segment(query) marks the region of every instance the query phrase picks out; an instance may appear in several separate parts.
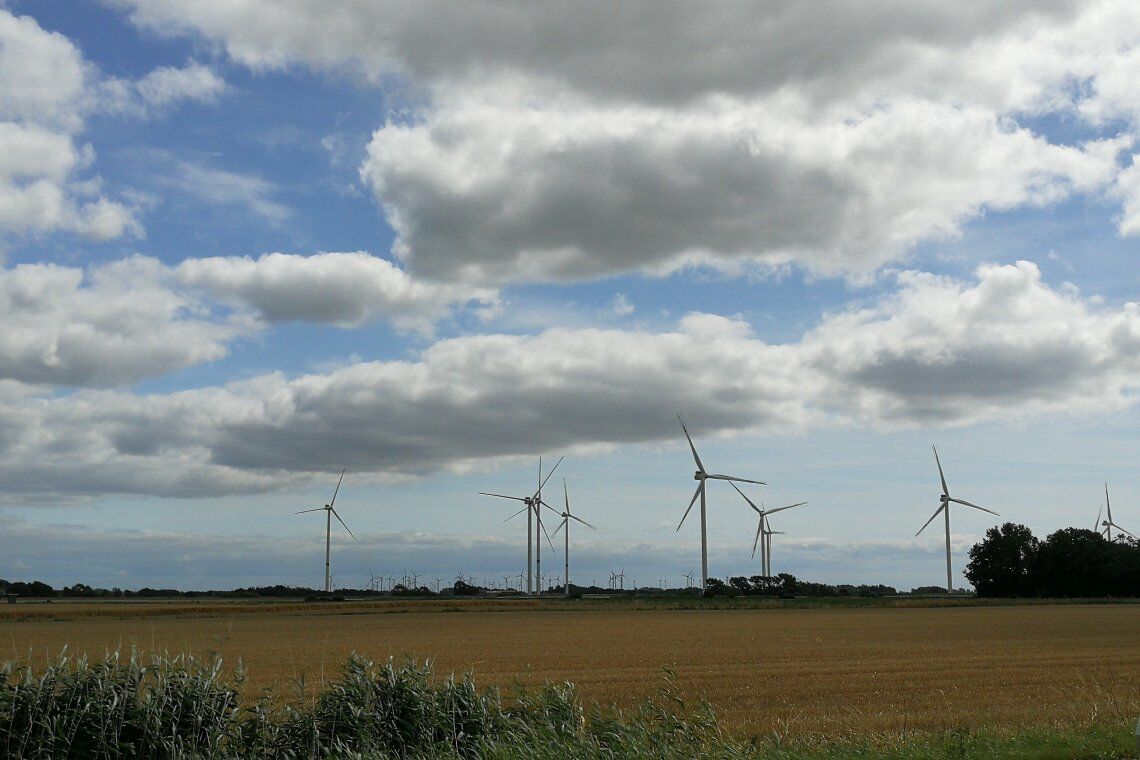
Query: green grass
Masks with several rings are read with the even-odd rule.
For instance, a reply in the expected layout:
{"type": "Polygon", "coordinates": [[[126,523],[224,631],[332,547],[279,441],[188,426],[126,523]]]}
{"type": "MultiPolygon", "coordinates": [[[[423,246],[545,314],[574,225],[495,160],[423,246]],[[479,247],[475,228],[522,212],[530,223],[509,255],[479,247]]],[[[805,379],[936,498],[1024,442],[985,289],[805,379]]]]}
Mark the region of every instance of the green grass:
{"type": "Polygon", "coordinates": [[[669,673],[659,694],[630,712],[585,706],[571,684],[551,684],[539,690],[508,695],[477,688],[470,678],[431,679],[430,664],[373,663],[353,657],[338,679],[317,695],[306,694],[304,683],[296,684],[296,698],[285,705],[265,698],[246,706],[241,697],[242,671],[224,673],[219,660],[202,661],[185,655],[154,657],[144,662],[136,653],[122,659],[117,653],[95,662],[63,655],[39,670],[11,663],[0,670],[0,758],[210,758],[219,757],[296,758],[331,757],[358,758],[779,758],[1132,758],[1131,725],[1102,725],[1029,729],[1011,734],[970,731],[838,738],[812,737],[784,741],[774,734],[746,740],[724,734],[708,704],[687,705],[673,689],[669,673]]]}

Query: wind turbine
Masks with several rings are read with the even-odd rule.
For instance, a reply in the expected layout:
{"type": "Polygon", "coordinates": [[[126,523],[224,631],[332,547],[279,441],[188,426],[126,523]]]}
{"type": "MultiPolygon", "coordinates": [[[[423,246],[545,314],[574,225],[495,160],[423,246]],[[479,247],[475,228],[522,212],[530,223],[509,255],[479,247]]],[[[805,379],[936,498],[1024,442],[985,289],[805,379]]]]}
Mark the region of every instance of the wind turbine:
{"type": "Polygon", "coordinates": [[[692,570],[688,571],[690,572],[683,574],[686,579],[686,589],[691,588],[692,586],[692,582],[694,574],[692,570]]]}
{"type": "Polygon", "coordinates": [[[710,479],[752,483],[766,486],[765,482],[718,474],[708,474],[701,461],[681,415],[677,415],[689,444],[697,467],[694,477],[698,482],[697,488],[676,530],[679,531],[698,497],[700,498],[701,540],[702,583],[701,588],[703,592],[706,588],[708,576],[706,510],[706,481],[710,479]]]}
{"type": "Polygon", "coordinates": [[[772,555],[772,536],[777,534],[786,535],[785,531],[773,531],[765,520],[765,527],[763,533],[763,538],[766,548],[766,554],[765,558],[767,563],[764,573],[765,577],[772,577],[771,561],[772,555]]]}
{"type": "Polygon", "coordinates": [[[947,582],[947,595],[952,594],[951,546],[950,529],[950,516],[949,503],[956,503],[998,516],[998,513],[967,501],[951,497],[935,446],[932,443],[932,447],[938,468],[942,487],[942,493],[940,497],[940,506],[935,512],[915,535],[917,537],[940,513],[944,513],[945,527],[945,535],[947,582]]]}
{"type": "Polygon", "coordinates": [[[759,516],[759,521],[751,557],[755,557],[756,549],[759,544],[761,551],[762,572],[764,576],[771,576],[770,549],[770,536],[775,532],[770,529],[767,522],[768,515],[789,509],[807,505],[807,501],[767,510],[755,504],[735,483],[729,483],[759,516]]]}
{"type": "Polygon", "coordinates": [[[343,469],[330,502],[322,507],[298,511],[294,514],[300,514],[325,510],[326,514],[326,544],[325,567],[325,593],[332,593],[332,578],[330,570],[331,520],[334,515],[355,542],[356,538],[334,508],[335,500],[344,476],[345,471],[343,469]]]}
{"type": "Polygon", "coordinates": [[[564,539],[565,543],[564,548],[564,575],[565,581],[564,586],[565,596],[570,596],[569,553],[569,529],[568,524],[571,519],[576,521],[596,531],[596,527],[571,513],[568,498],[568,491],[565,478],[563,479],[564,489],[565,511],[561,513],[562,521],[552,535],[556,536],[560,530],[565,529],[564,539]]]}
{"type": "Polygon", "coordinates": [[[1105,483],[1105,494],[1106,496],[1105,509],[1107,513],[1107,519],[1101,523],[1104,527],[1103,532],[1106,536],[1107,540],[1111,542],[1112,538],[1111,529],[1115,528],[1120,532],[1133,538],[1137,538],[1133,534],[1117,525],[1113,520],[1111,512],[1107,483],[1105,483]]]}
{"type": "Polygon", "coordinates": [[[532,593],[534,581],[541,568],[541,534],[543,530],[541,523],[540,509],[543,504],[541,497],[542,488],[560,464],[563,458],[560,458],[544,480],[542,476],[542,460],[540,456],[539,461],[539,470],[538,487],[535,493],[529,496],[512,496],[489,492],[479,492],[479,494],[523,502],[525,507],[503,521],[507,522],[525,511],[528,515],[527,556],[527,564],[526,579],[527,593],[532,593]],[[538,537],[534,536],[533,520],[537,515],[539,524],[538,537]],[[534,568],[534,556],[532,552],[536,545],[538,549],[538,567],[534,568]]]}

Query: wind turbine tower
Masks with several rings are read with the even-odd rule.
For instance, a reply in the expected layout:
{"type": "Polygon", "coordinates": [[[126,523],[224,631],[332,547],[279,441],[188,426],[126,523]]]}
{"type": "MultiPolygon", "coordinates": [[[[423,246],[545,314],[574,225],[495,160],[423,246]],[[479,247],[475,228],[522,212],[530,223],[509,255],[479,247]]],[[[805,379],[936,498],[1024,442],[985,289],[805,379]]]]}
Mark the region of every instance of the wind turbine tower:
{"type": "Polygon", "coordinates": [[[569,553],[569,521],[574,520],[596,531],[596,527],[571,513],[568,497],[568,491],[565,478],[563,479],[564,489],[565,511],[561,513],[562,521],[556,529],[553,535],[557,535],[560,530],[564,530],[564,584],[564,590],[565,596],[570,596],[569,553]]]}
{"type": "Polygon", "coordinates": [[[696,450],[691,437],[679,412],[677,416],[682,425],[683,430],[693,455],[697,468],[693,478],[699,482],[697,488],[676,530],[679,531],[698,497],[700,498],[701,544],[701,587],[702,591],[706,590],[708,577],[707,546],[706,491],[706,481],[710,479],[752,483],[762,485],[767,485],[763,482],[719,474],[710,474],[706,471],[696,450]]]}
{"type": "Polygon", "coordinates": [[[335,500],[344,477],[345,470],[343,469],[330,502],[322,507],[298,511],[294,514],[301,514],[325,510],[326,514],[326,542],[325,565],[325,593],[332,593],[332,579],[330,559],[331,535],[331,520],[334,515],[355,542],[356,538],[334,508],[335,500]]]}
{"type": "Polygon", "coordinates": [[[967,501],[951,497],[935,446],[932,443],[932,447],[939,472],[942,488],[942,493],[940,497],[940,506],[935,512],[915,535],[917,537],[940,513],[944,514],[947,585],[947,594],[949,595],[953,593],[951,553],[950,514],[949,503],[956,503],[998,516],[998,513],[967,501]]]}

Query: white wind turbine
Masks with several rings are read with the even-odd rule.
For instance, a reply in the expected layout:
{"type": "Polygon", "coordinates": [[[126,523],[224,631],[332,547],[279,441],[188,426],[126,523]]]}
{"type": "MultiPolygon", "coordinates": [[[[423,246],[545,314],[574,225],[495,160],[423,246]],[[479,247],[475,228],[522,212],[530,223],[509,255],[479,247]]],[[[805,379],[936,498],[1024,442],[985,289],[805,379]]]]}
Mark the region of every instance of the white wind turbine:
{"type": "Polygon", "coordinates": [[[785,506],[766,510],[756,504],[734,483],[730,483],[733,487],[758,515],[758,526],[751,557],[755,557],[757,546],[759,545],[761,552],[762,574],[767,577],[771,576],[771,535],[782,532],[772,531],[767,521],[769,515],[785,510],[807,505],[806,501],[785,506]]]}
{"type": "Polygon", "coordinates": [[[698,497],[700,498],[701,544],[701,563],[702,592],[707,588],[708,571],[707,552],[706,488],[706,481],[710,479],[752,483],[762,485],[767,485],[763,482],[719,474],[708,474],[701,461],[682,418],[679,412],[677,415],[689,444],[698,470],[694,474],[694,479],[698,481],[698,486],[677,528],[679,531],[698,497]]]}
{"type": "Polygon", "coordinates": [[[765,577],[773,577],[771,566],[772,550],[772,536],[777,534],[782,535],[786,535],[786,531],[773,531],[765,521],[762,539],[766,548],[766,553],[765,558],[767,565],[764,571],[765,577]]]}
{"type": "Polygon", "coordinates": [[[945,529],[946,562],[947,580],[947,595],[952,594],[951,546],[949,508],[951,502],[966,506],[998,516],[998,513],[967,501],[951,497],[935,446],[932,443],[932,447],[938,468],[942,487],[942,493],[940,497],[940,506],[935,512],[915,535],[917,537],[940,513],[944,513],[945,529]]]}
{"type": "Polygon", "coordinates": [[[565,543],[564,548],[564,576],[565,580],[564,587],[565,596],[570,596],[569,553],[569,529],[568,524],[570,520],[574,520],[596,531],[596,527],[571,513],[568,498],[568,492],[565,478],[563,479],[564,487],[565,511],[561,513],[563,519],[552,535],[556,536],[559,531],[565,529],[564,539],[565,543]]]}
{"type": "Polygon", "coordinates": [[[528,515],[528,519],[526,589],[528,593],[533,593],[535,581],[541,569],[541,536],[544,531],[541,521],[541,507],[546,506],[553,511],[558,512],[543,502],[541,496],[542,489],[563,460],[562,456],[543,480],[542,473],[542,460],[540,456],[539,461],[538,488],[533,495],[520,497],[488,492],[479,492],[479,494],[523,502],[525,507],[503,521],[507,522],[525,511],[528,515]],[[533,525],[536,517],[538,522],[538,530],[536,536],[533,525]],[[537,568],[532,552],[537,546],[537,568]]]}
{"type": "Polygon", "coordinates": [[[334,515],[355,542],[356,538],[337,512],[334,507],[336,497],[343,479],[345,470],[343,469],[330,502],[322,507],[298,511],[294,514],[300,514],[325,510],[326,514],[326,543],[325,566],[325,593],[332,593],[332,576],[330,570],[331,521],[334,515]]]}
{"type": "MultiPolygon", "coordinates": [[[[1105,483],[1105,494],[1106,498],[1105,505],[1105,509],[1107,513],[1107,519],[1099,524],[1104,527],[1100,532],[1105,535],[1108,541],[1112,540],[1111,529],[1115,528],[1120,532],[1133,538],[1137,538],[1132,533],[1122,528],[1113,521],[1107,483],[1105,483]]],[[[1099,520],[1099,512],[1098,514],[1098,522],[1099,520]]]]}

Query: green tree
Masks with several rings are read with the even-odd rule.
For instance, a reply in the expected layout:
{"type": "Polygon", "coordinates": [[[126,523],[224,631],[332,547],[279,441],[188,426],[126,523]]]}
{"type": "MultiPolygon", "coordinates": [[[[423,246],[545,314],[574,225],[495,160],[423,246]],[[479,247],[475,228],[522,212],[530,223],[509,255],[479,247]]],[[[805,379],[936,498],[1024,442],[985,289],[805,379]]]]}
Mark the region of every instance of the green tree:
{"type": "Polygon", "coordinates": [[[981,542],[973,546],[969,552],[970,559],[965,571],[965,576],[975,588],[978,595],[986,597],[1009,597],[1028,596],[1033,594],[1033,568],[1041,544],[1027,526],[1007,522],[1001,526],[990,528],[981,542]]]}
{"type": "Polygon", "coordinates": [[[1113,591],[1110,576],[1112,549],[1109,543],[1098,533],[1091,530],[1075,528],[1066,528],[1049,535],[1038,550],[1034,570],[1036,590],[1039,596],[1056,597],[1093,597],[1110,595],[1113,591]]]}

